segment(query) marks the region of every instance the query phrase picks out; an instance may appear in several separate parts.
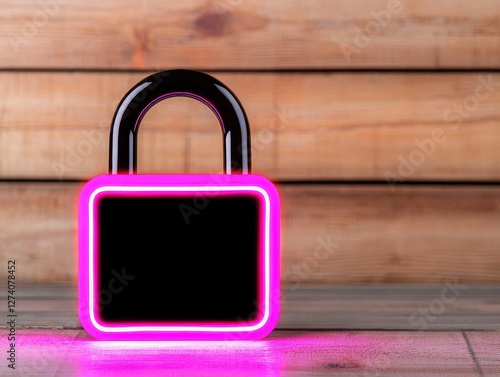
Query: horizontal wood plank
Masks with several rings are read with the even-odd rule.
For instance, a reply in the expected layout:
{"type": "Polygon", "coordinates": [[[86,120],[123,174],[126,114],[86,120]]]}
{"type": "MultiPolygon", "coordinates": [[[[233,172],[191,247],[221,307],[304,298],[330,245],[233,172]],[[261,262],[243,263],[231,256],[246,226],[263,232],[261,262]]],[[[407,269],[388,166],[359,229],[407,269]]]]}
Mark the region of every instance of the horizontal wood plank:
{"type": "MultiPolygon", "coordinates": [[[[95,375],[97,370],[100,375],[119,377],[133,375],[161,376],[165,375],[188,376],[242,376],[247,377],[270,376],[291,376],[304,375],[316,377],[337,374],[348,376],[364,376],[395,375],[405,377],[427,376],[432,377],[469,376],[482,376],[480,366],[471,354],[461,332],[437,332],[323,331],[276,331],[263,340],[256,342],[112,342],[94,341],[84,330],[27,330],[17,340],[18,354],[16,370],[25,375],[47,376],[66,375],[95,375]]],[[[496,347],[500,333],[476,333],[490,347],[496,347]]],[[[0,336],[7,337],[6,330],[0,330],[0,336]]],[[[495,376],[495,372],[483,376],[495,376]]],[[[494,363],[498,371],[498,362],[494,363]]]]}
{"type": "MultiPolygon", "coordinates": [[[[373,284],[367,285],[304,285],[284,284],[281,290],[279,330],[401,330],[424,331],[500,331],[500,285],[467,285],[450,282],[450,284],[430,285],[373,284]]],[[[20,284],[16,289],[16,312],[19,317],[17,326],[24,329],[82,329],[77,310],[77,286],[69,284],[20,284]]],[[[0,286],[0,299],[7,299],[7,286],[0,286]]],[[[480,344],[475,348],[486,353],[485,358],[493,356],[480,344]]],[[[0,328],[8,328],[8,323],[0,323],[0,328]]],[[[0,308],[0,315],[6,314],[6,308],[0,308]]]]}
{"type": "Polygon", "coordinates": [[[441,283],[445,279],[482,283],[497,281],[500,263],[500,243],[496,226],[500,224],[499,210],[500,188],[496,186],[488,187],[420,186],[414,185],[400,186],[393,192],[388,186],[370,185],[360,185],[288,186],[281,187],[284,216],[283,220],[284,252],[284,280],[297,285],[303,282],[316,283],[393,283],[430,282],[441,283]]]}
{"type": "MultiPolygon", "coordinates": [[[[500,186],[479,186],[399,185],[394,191],[387,185],[340,185],[279,185],[282,205],[282,280],[294,287],[310,284],[423,283],[493,284],[499,283],[500,253],[500,186]]],[[[76,201],[81,184],[69,183],[26,183],[0,183],[0,230],[1,244],[0,265],[6,265],[8,259],[16,259],[19,264],[18,280],[26,282],[76,282],[76,201]]]]}
{"type": "Polygon", "coordinates": [[[440,330],[500,330],[500,285],[491,286],[458,284],[452,281],[438,285],[423,284],[417,285],[382,284],[346,286],[322,284],[318,286],[302,285],[297,287],[292,284],[287,285],[283,288],[282,313],[278,327],[282,329],[350,329],[435,331],[440,330]],[[444,293],[446,302],[442,299],[444,293]]]}
{"type": "MultiPolygon", "coordinates": [[[[246,109],[251,127],[254,171],[278,180],[377,180],[393,182],[428,180],[500,180],[500,74],[485,72],[472,73],[219,73],[212,74],[233,89],[246,109]]],[[[0,72],[0,87],[3,97],[0,113],[0,178],[87,179],[107,171],[109,126],[118,102],[130,87],[147,75],[139,73],[52,73],[0,72]]],[[[152,108],[144,119],[139,140],[139,171],[148,173],[219,172],[222,168],[222,137],[216,119],[206,106],[190,99],[174,98],[152,108]]]]}
{"type": "MultiPolygon", "coordinates": [[[[90,375],[95,369],[110,375],[128,375],[132,367],[135,374],[143,371],[149,375],[164,374],[174,370],[176,375],[191,375],[206,371],[220,375],[236,375],[261,376],[264,371],[269,375],[329,375],[338,370],[347,375],[426,375],[435,376],[476,375],[493,376],[498,374],[500,363],[498,357],[499,333],[499,286],[472,286],[462,290],[455,300],[450,300],[453,289],[445,293],[446,304],[442,300],[444,286],[375,285],[352,287],[333,286],[286,288],[282,290],[281,319],[276,330],[256,344],[241,342],[211,343],[198,343],[128,342],[114,343],[112,348],[105,342],[93,340],[82,328],[76,313],[77,286],[71,285],[20,284],[16,290],[17,321],[16,325],[15,354],[18,372],[40,376],[67,375],[90,375]],[[428,320],[428,326],[423,328],[414,323],[415,317],[428,320]],[[436,312],[436,302],[443,302],[443,309],[436,312]],[[485,322],[488,314],[497,326],[485,322]],[[194,353],[197,359],[189,362],[194,353]]],[[[6,324],[0,324],[0,336],[6,337],[10,327],[6,324]]],[[[7,286],[1,285],[0,299],[6,299],[7,286]]],[[[0,309],[0,315],[6,315],[5,309],[0,309]]]]}
{"type": "Polygon", "coordinates": [[[422,0],[416,3],[405,0],[319,0],[307,2],[248,0],[192,0],[180,2],[150,1],[139,4],[133,0],[97,2],[52,0],[3,1],[0,29],[1,68],[100,69],[161,69],[177,67],[200,69],[317,69],[352,68],[498,68],[500,49],[500,5],[496,0],[460,1],[451,0],[441,1],[422,0]]]}

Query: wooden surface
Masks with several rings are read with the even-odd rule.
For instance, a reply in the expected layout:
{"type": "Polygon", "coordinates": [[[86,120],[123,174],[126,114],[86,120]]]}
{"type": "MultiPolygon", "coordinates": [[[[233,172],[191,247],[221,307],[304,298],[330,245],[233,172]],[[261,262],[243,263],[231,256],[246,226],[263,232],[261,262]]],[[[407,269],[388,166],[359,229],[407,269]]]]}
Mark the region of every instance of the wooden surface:
{"type": "MultiPolygon", "coordinates": [[[[500,181],[500,135],[498,131],[500,119],[500,73],[494,73],[266,73],[244,73],[213,73],[236,92],[247,111],[252,133],[253,171],[278,180],[374,180],[395,182],[429,180],[500,181]],[[474,96],[478,87],[481,99],[474,96]]],[[[118,102],[130,87],[145,77],[146,73],[82,73],[0,72],[0,91],[4,94],[0,114],[0,148],[4,156],[0,161],[0,179],[87,179],[98,174],[107,172],[109,127],[118,102]]],[[[148,113],[142,124],[139,139],[139,171],[145,173],[218,172],[222,171],[222,139],[219,125],[213,113],[204,105],[191,99],[175,98],[163,102],[148,113]]]]}
{"type": "Polygon", "coordinates": [[[91,3],[83,1],[21,1],[2,1],[2,14],[0,47],[3,52],[0,61],[0,68],[115,69],[160,69],[180,67],[203,69],[321,69],[346,68],[497,68],[500,51],[498,17],[500,6],[496,0],[460,1],[449,0],[445,1],[369,0],[330,0],[304,2],[249,0],[194,0],[179,2],[167,2],[161,1],[138,3],[132,0],[91,3]]]}
{"type": "MultiPolygon", "coordinates": [[[[426,329],[416,327],[409,322],[414,312],[425,313],[425,309],[431,309],[426,315],[430,318],[434,304],[442,296],[443,286],[415,286],[381,287],[372,286],[348,287],[332,286],[289,288],[283,289],[282,318],[277,329],[264,339],[256,342],[117,342],[93,340],[81,327],[76,316],[76,288],[70,285],[20,285],[16,293],[16,301],[19,307],[16,346],[16,374],[9,370],[4,362],[0,367],[0,375],[45,376],[152,376],[170,374],[181,376],[324,376],[338,374],[353,376],[498,376],[500,372],[500,286],[470,287],[461,291],[454,302],[447,304],[442,312],[434,314],[426,329]],[[309,312],[322,313],[320,307],[329,312],[328,316],[317,316],[309,312]]],[[[7,335],[6,323],[0,323],[0,337],[5,339],[7,335]]],[[[5,300],[6,286],[0,286],[0,299],[5,300]]],[[[5,316],[5,306],[1,307],[0,315],[5,316]]]]}
{"type": "MultiPolygon", "coordinates": [[[[76,275],[76,196],[79,183],[107,170],[109,126],[117,104],[130,87],[150,73],[171,68],[189,68],[209,72],[229,86],[242,101],[251,125],[254,171],[278,182],[283,200],[283,280],[290,284],[438,283],[455,279],[464,284],[499,284],[500,276],[499,198],[497,185],[500,181],[500,3],[496,0],[418,0],[317,0],[304,2],[248,0],[124,1],[7,0],[0,3],[0,183],[0,265],[11,257],[20,260],[20,281],[74,283],[76,275]]],[[[202,103],[177,97],[154,107],[145,117],[139,139],[139,171],[145,173],[209,173],[222,171],[222,141],[215,117],[202,103]]]]}
{"type": "MultiPolygon", "coordinates": [[[[326,331],[275,331],[266,339],[255,342],[103,342],[93,340],[82,330],[21,330],[18,344],[17,374],[11,373],[4,364],[0,368],[2,375],[41,376],[162,376],[166,375],[187,376],[329,376],[339,374],[349,376],[423,376],[427,377],[466,376],[498,376],[500,372],[500,332],[414,332],[326,331]]],[[[0,337],[5,338],[7,332],[0,329],[0,337]]]]}
{"type": "MultiPolygon", "coordinates": [[[[427,285],[331,285],[283,284],[281,292],[281,309],[280,318],[277,328],[281,330],[363,330],[460,331],[500,331],[500,285],[465,285],[451,279],[441,284],[427,285]]],[[[16,290],[16,309],[18,326],[27,329],[82,329],[77,312],[77,295],[76,284],[19,284],[16,290]]],[[[0,293],[0,299],[6,300],[6,290],[4,285],[0,293]]],[[[6,315],[6,304],[0,310],[0,315],[6,315]]],[[[6,322],[1,322],[0,328],[7,328],[6,322]]]]}
{"type": "MultiPolygon", "coordinates": [[[[347,184],[303,185],[283,184],[277,186],[281,196],[282,214],[282,280],[292,285],[332,283],[339,284],[386,283],[439,283],[455,279],[464,284],[485,284],[500,283],[500,232],[500,186],[400,185],[393,192],[388,185],[351,185],[347,184]]],[[[0,219],[0,232],[1,242],[0,265],[6,265],[8,259],[16,259],[18,266],[18,279],[25,282],[76,282],[76,205],[81,183],[0,183],[0,207],[3,215],[0,219]]]]}

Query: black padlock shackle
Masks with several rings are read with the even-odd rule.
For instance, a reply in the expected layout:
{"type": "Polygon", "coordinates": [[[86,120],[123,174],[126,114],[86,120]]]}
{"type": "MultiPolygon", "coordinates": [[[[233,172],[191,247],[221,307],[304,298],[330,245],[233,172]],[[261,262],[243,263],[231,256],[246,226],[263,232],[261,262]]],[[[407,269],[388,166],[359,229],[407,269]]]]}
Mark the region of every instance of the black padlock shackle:
{"type": "Polygon", "coordinates": [[[137,136],[141,120],[149,109],[157,103],[167,98],[180,96],[193,98],[205,104],[214,112],[220,123],[223,134],[224,162],[224,172],[228,174],[234,173],[247,174],[251,172],[250,136],[248,121],[244,110],[240,102],[232,91],[226,85],[209,75],[198,71],[176,69],[159,72],[149,76],[131,88],[121,101],[114,115],[110,133],[109,174],[135,174],[137,169],[137,136]]]}

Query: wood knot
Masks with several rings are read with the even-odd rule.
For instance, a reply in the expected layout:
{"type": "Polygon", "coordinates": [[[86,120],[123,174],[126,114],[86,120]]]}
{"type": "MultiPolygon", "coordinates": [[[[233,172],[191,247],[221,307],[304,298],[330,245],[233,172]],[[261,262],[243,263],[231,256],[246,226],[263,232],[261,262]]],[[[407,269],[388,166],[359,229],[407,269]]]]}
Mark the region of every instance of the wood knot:
{"type": "Polygon", "coordinates": [[[148,29],[141,26],[135,26],[133,29],[133,35],[134,41],[132,62],[132,66],[136,68],[142,68],[146,67],[149,61],[149,52],[154,48],[153,43],[150,32],[148,29]]]}
{"type": "Polygon", "coordinates": [[[224,34],[227,30],[227,25],[229,24],[232,13],[230,12],[226,12],[222,14],[213,10],[209,9],[202,13],[195,21],[195,29],[201,33],[206,35],[215,36],[219,36],[224,34]]]}
{"type": "Polygon", "coordinates": [[[200,34],[208,36],[241,35],[257,30],[261,30],[265,28],[269,21],[268,19],[258,14],[253,10],[244,9],[238,1],[236,2],[227,2],[232,6],[223,7],[219,6],[215,3],[203,10],[194,21],[194,29],[200,34]]]}

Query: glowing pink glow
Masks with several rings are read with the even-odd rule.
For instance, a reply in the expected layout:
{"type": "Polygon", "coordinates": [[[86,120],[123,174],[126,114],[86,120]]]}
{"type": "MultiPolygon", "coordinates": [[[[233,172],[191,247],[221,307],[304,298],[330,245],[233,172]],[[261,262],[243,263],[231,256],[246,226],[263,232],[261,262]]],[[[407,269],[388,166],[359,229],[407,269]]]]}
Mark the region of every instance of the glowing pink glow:
{"type": "Polygon", "coordinates": [[[279,245],[280,241],[279,222],[279,200],[277,192],[273,184],[262,176],[256,175],[196,175],[103,175],[90,180],[82,189],[79,202],[79,267],[79,313],[82,324],[86,331],[96,338],[106,340],[235,340],[258,339],[265,337],[274,329],[279,317],[279,245]],[[186,193],[195,196],[234,195],[238,194],[251,195],[258,198],[262,208],[262,217],[260,221],[262,239],[259,243],[258,274],[259,300],[259,315],[255,320],[221,323],[138,323],[114,324],[101,322],[96,309],[96,277],[98,254],[95,232],[97,222],[96,203],[99,195],[156,196],[186,195],[186,193]]]}
{"type": "MultiPolygon", "coordinates": [[[[446,336],[457,361],[467,357],[453,332],[430,332],[332,331],[328,332],[310,331],[275,331],[265,339],[258,342],[238,341],[153,341],[149,342],[129,341],[96,341],[79,330],[60,330],[24,329],[17,340],[19,353],[18,366],[20,375],[47,376],[57,375],[86,377],[95,375],[113,377],[138,376],[228,376],[263,377],[295,375],[362,375],[360,371],[375,375],[389,375],[396,363],[399,369],[411,374],[414,363],[401,365],[400,361],[409,355],[419,360],[431,360],[442,357],[428,344],[441,344],[446,336]],[[333,365],[338,368],[328,368],[333,365]]],[[[0,330],[0,336],[6,339],[6,330],[0,330]]]]}

